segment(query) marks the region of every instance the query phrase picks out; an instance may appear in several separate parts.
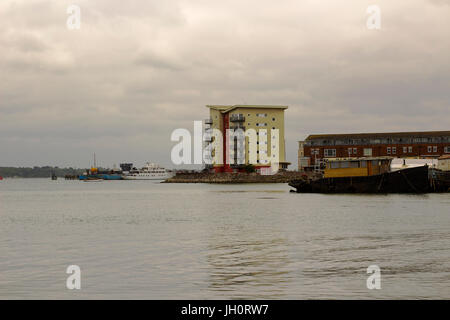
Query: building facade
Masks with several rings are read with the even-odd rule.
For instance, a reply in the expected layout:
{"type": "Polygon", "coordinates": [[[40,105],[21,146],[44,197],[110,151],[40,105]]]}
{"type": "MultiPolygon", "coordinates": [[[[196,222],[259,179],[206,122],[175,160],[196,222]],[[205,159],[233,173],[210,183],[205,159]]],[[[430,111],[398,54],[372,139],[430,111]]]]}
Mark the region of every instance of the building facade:
{"type": "Polygon", "coordinates": [[[205,133],[204,138],[206,146],[216,144],[221,144],[222,148],[215,148],[209,156],[213,163],[209,166],[216,172],[232,172],[242,170],[245,165],[253,164],[257,171],[261,173],[272,166],[272,159],[275,149],[279,154],[278,160],[280,168],[285,169],[288,164],[285,159],[284,116],[284,111],[289,107],[285,106],[253,105],[235,105],[231,106],[215,105],[208,105],[210,112],[210,118],[205,121],[205,133]],[[250,154],[251,139],[246,135],[243,145],[230,147],[227,140],[227,129],[231,129],[235,130],[242,129],[244,132],[249,129],[254,129],[256,133],[256,143],[257,153],[255,163],[251,163],[250,154]],[[242,152],[245,156],[245,163],[237,163],[237,152],[242,152]],[[215,151],[220,149],[222,162],[217,163],[215,151]],[[212,128],[221,132],[220,138],[214,136],[212,128]],[[278,140],[273,143],[274,139],[274,129],[278,130],[278,140]],[[222,138],[222,141],[215,140],[222,138]]]}
{"type": "Polygon", "coordinates": [[[305,141],[298,141],[298,170],[302,170],[310,165],[310,158],[305,156],[305,141]]]}
{"type": "MultiPolygon", "coordinates": [[[[308,136],[299,146],[303,148],[302,153],[305,156],[301,159],[303,164],[308,163],[309,166],[316,165],[324,159],[328,158],[363,157],[381,157],[386,156],[402,158],[438,158],[444,155],[450,155],[450,131],[430,131],[428,132],[405,132],[383,133],[334,134],[320,134],[308,136]]],[[[299,170],[302,164],[299,161],[299,170]]]]}

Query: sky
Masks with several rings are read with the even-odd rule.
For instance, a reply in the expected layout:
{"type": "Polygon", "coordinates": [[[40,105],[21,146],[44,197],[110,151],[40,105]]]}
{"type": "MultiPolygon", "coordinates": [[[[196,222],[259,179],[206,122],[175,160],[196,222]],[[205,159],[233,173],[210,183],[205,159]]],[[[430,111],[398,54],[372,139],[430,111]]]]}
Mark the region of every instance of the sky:
{"type": "Polygon", "coordinates": [[[287,159],[297,166],[297,141],[305,138],[308,134],[424,130],[450,130],[450,0],[295,0],[229,0],[225,1],[209,0],[94,0],[0,0],[0,166],[35,166],[48,165],[85,168],[91,165],[94,151],[100,165],[106,167],[126,161],[141,165],[150,160],[172,168],[170,153],[175,143],[170,140],[171,133],[178,128],[193,130],[193,121],[208,118],[207,105],[261,104],[289,105],[285,114],[287,159]],[[80,29],[69,29],[67,8],[73,4],[81,9],[80,29]],[[369,29],[367,25],[369,4],[380,7],[380,29],[369,29]]]}

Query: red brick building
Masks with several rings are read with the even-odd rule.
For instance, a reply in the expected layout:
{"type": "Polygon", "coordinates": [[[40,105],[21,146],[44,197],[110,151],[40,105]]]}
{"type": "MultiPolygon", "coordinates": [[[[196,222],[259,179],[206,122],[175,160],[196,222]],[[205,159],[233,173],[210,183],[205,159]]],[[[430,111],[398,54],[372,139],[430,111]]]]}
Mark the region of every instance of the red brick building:
{"type": "Polygon", "coordinates": [[[319,160],[326,158],[355,157],[368,157],[389,156],[403,158],[437,158],[443,155],[450,154],[450,131],[431,131],[429,132],[406,132],[384,133],[331,134],[317,134],[308,136],[305,141],[299,142],[299,168],[308,164],[313,165],[319,160]]]}

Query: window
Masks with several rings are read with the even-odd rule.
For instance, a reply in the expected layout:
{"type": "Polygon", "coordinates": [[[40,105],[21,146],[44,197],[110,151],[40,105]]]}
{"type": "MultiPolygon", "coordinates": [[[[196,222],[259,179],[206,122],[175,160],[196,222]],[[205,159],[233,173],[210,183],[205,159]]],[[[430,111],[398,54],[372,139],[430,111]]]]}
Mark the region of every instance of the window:
{"type": "Polygon", "coordinates": [[[437,151],[437,146],[433,146],[433,152],[436,153],[437,151]]]}
{"type": "Polygon", "coordinates": [[[387,147],[387,154],[391,154],[391,147],[387,147]]]}
{"type": "Polygon", "coordinates": [[[359,162],[357,161],[351,161],[350,164],[350,168],[359,168],[359,162]]]}
{"type": "Polygon", "coordinates": [[[267,126],[267,123],[256,123],[257,128],[258,127],[267,126]]]}
{"type": "Polygon", "coordinates": [[[336,149],[324,149],[324,156],[327,157],[336,157],[336,149]]]}
{"type": "Polygon", "coordinates": [[[275,121],[275,118],[273,116],[272,121],[275,121]]]}
{"type": "Polygon", "coordinates": [[[353,154],[357,154],[357,148],[353,148],[353,154]]]}
{"type": "Polygon", "coordinates": [[[258,117],[264,117],[262,118],[267,117],[267,114],[261,114],[259,113],[255,115],[258,117]]]}
{"type": "Polygon", "coordinates": [[[348,154],[351,155],[352,153],[352,148],[348,148],[348,154]]]}
{"type": "Polygon", "coordinates": [[[413,152],[413,147],[411,146],[408,147],[408,152],[411,153],[413,152]]]}
{"type": "Polygon", "coordinates": [[[444,146],[444,152],[446,153],[450,153],[450,146],[446,146],[445,148],[444,146]]]}
{"type": "Polygon", "coordinates": [[[407,153],[407,147],[403,147],[403,153],[407,153]]]}
{"type": "Polygon", "coordinates": [[[432,146],[428,146],[427,149],[428,153],[431,153],[432,151],[432,146]]]}
{"type": "Polygon", "coordinates": [[[363,155],[366,156],[372,156],[372,148],[364,148],[364,152],[363,155]]]}
{"type": "Polygon", "coordinates": [[[330,166],[332,169],[336,169],[339,168],[339,162],[331,162],[330,166]]]}
{"type": "Polygon", "coordinates": [[[392,154],[396,154],[396,147],[392,147],[392,154]]]}

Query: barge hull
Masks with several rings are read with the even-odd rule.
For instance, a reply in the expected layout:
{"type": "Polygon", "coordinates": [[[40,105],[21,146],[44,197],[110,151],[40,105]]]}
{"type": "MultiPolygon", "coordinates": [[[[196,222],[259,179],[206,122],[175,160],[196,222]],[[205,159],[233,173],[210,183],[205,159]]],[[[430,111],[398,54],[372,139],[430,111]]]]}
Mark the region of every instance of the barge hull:
{"type": "Polygon", "coordinates": [[[433,178],[432,173],[426,165],[421,167],[410,168],[392,172],[388,172],[381,174],[369,176],[353,177],[324,178],[310,181],[300,180],[291,181],[289,185],[295,188],[298,193],[418,193],[441,192],[448,192],[450,184],[444,181],[449,177],[441,178],[433,178]]]}

